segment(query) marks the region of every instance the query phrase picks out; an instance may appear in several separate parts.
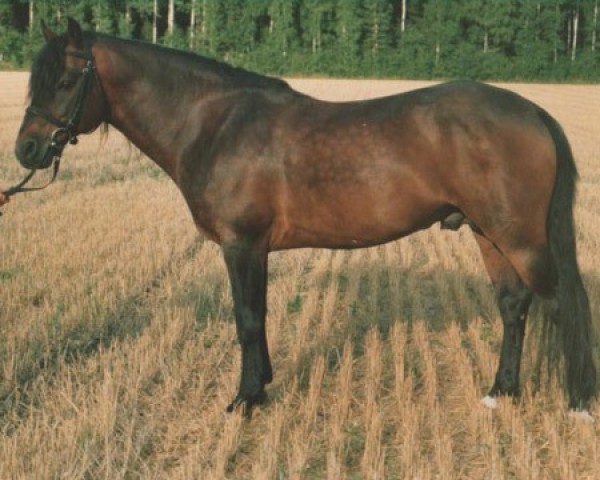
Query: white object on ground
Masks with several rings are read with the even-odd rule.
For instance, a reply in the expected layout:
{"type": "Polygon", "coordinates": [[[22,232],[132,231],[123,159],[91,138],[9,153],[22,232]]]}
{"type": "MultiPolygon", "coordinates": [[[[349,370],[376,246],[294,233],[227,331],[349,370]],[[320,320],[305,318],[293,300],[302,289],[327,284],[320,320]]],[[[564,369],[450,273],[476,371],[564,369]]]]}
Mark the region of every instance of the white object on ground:
{"type": "Polygon", "coordinates": [[[496,398],[487,395],[481,399],[481,404],[490,409],[494,409],[498,408],[499,404],[496,398]]]}

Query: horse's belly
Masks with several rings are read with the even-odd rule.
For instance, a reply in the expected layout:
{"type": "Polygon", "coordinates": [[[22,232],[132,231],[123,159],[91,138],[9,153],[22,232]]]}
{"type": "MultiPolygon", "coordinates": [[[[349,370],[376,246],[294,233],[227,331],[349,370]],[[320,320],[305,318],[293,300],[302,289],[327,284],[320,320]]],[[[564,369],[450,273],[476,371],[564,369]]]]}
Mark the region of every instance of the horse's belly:
{"type": "Polygon", "coordinates": [[[271,238],[271,248],[275,250],[280,249],[308,247],[325,248],[358,248],[386,243],[421,229],[427,228],[444,216],[446,207],[433,199],[427,199],[398,194],[392,200],[383,195],[376,195],[366,199],[364,195],[349,195],[344,198],[333,198],[325,196],[314,202],[309,200],[296,204],[274,220],[271,238]]]}

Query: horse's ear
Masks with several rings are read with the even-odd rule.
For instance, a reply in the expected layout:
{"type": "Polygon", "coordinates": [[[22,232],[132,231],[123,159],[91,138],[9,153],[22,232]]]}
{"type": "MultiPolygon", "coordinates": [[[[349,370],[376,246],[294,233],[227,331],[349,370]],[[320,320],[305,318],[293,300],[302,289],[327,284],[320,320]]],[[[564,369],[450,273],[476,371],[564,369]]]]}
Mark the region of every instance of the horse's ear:
{"type": "Polygon", "coordinates": [[[46,24],[44,20],[41,20],[41,26],[43,35],[46,41],[47,42],[48,42],[57,36],[55,32],[50,29],[46,24]]]}
{"type": "Polygon", "coordinates": [[[72,43],[77,47],[83,47],[83,35],[82,30],[80,24],[76,20],[69,16],[67,20],[68,22],[68,36],[72,43]]]}

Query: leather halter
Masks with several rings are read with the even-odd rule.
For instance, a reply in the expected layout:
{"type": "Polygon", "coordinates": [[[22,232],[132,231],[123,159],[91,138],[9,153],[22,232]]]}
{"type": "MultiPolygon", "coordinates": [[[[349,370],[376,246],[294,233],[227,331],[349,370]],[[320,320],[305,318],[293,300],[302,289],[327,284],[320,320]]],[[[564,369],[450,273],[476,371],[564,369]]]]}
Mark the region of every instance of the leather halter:
{"type": "Polygon", "coordinates": [[[53,173],[51,179],[44,185],[37,187],[29,187],[25,186],[32,178],[38,169],[33,169],[16,185],[3,192],[4,196],[9,197],[17,193],[41,190],[53,183],[57,176],[59,170],[62,153],[67,144],[78,144],[77,127],[81,118],[84,102],[92,86],[92,77],[98,78],[91,51],[81,52],[67,49],[64,54],[87,60],[81,71],[82,82],[80,84],[72,111],[66,121],[60,119],[45,110],[32,106],[26,108],[26,114],[37,116],[57,127],[51,134],[50,143],[43,158],[53,163],[53,173]]]}

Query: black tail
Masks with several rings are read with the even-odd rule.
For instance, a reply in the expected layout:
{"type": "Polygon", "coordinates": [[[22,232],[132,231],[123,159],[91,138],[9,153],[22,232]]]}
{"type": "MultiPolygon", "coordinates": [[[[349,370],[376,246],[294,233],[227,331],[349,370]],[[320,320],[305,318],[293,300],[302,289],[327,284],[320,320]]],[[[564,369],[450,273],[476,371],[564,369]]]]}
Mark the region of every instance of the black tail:
{"type": "MultiPolygon", "coordinates": [[[[553,344],[554,349],[561,349],[565,363],[564,382],[567,388],[570,408],[585,408],[596,393],[596,371],[592,359],[593,332],[589,302],[582,280],[577,261],[573,210],[576,183],[578,176],[571,148],[562,128],[555,119],[542,109],[538,109],[539,115],[552,136],[556,150],[557,166],[555,183],[548,214],[548,234],[551,253],[555,264],[558,281],[556,293],[557,306],[554,310],[553,319],[557,326],[555,340],[547,339],[547,347],[553,344]]],[[[556,356],[548,349],[550,363],[556,360],[556,356]]],[[[544,328],[545,333],[553,329],[544,328]]]]}

